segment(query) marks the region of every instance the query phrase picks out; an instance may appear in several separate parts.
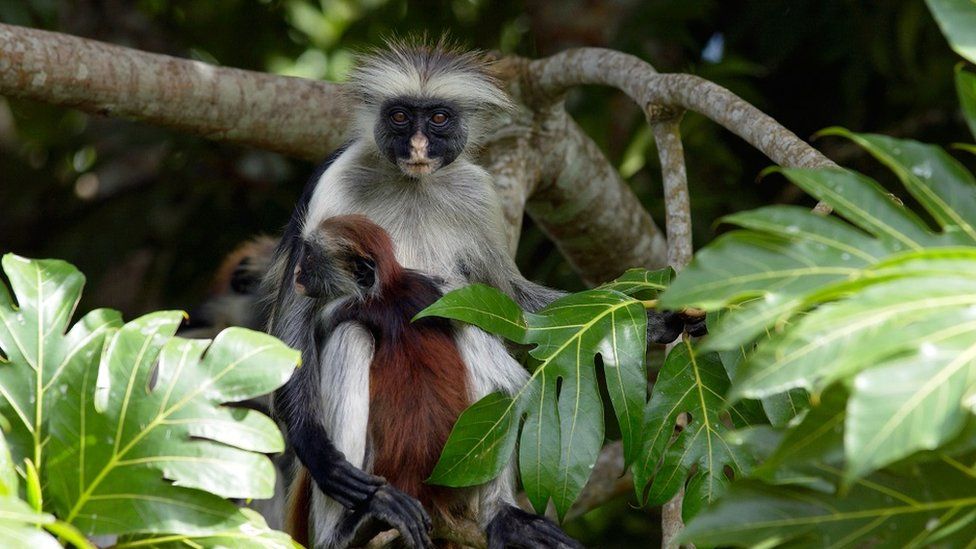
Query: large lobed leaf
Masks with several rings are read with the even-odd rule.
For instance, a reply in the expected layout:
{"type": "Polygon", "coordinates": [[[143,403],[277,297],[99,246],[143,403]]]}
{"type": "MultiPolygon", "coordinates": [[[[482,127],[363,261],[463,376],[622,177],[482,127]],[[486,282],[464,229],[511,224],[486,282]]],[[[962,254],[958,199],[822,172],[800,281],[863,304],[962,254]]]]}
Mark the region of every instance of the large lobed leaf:
{"type": "MultiPolygon", "coordinates": [[[[280,541],[280,537],[261,533],[266,526],[225,499],[270,497],[274,484],[274,468],[264,453],[282,451],[284,442],[272,420],[254,411],[226,405],[273,391],[287,380],[300,357],[271,336],[242,329],[228,329],[210,343],[173,337],[184,315],[179,312],[154,313],[123,325],[116,311],[93,310],[68,330],[70,318],[79,298],[84,279],[72,266],[57,260],[34,261],[7,254],[2,263],[14,296],[0,283],[0,395],[0,412],[10,422],[11,464],[28,460],[26,470],[39,469],[44,492],[44,509],[88,534],[176,533],[183,537],[200,536],[202,546],[220,545],[229,532],[254,533],[257,539],[280,541]]],[[[36,519],[63,538],[73,530],[48,515],[36,519]]]]}
{"type": "Polygon", "coordinates": [[[643,411],[647,398],[645,365],[646,315],[644,304],[634,297],[655,296],[672,276],[672,271],[649,272],[635,269],[607,286],[564,297],[534,314],[522,313],[514,302],[496,290],[482,286],[467,287],[448,294],[418,316],[441,316],[469,322],[516,342],[533,346],[529,353],[536,363],[528,385],[512,397],[496,394],[487,396],[463,413],[452,432],[430,482],[455,486],[478,484],[497,476],[510,458],[518,439],[520,470],[526,494],[537,510],[544,510],[550,499],[562,517],[582,490],[604,441],[603,407],[596,378],[596,357],[600,357],[611,402],[622,432],[625,457],[630,464],[641,454],[643,411]],[[519,439],[519,425],[525,419],[519,439]]]}

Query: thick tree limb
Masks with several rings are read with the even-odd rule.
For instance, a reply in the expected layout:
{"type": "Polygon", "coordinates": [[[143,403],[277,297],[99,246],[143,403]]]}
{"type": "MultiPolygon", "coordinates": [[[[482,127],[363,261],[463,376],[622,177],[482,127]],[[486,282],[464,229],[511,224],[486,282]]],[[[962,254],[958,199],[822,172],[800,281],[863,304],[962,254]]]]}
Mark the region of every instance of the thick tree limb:
{"type": "Polygon", "coordinates": [[[58,33],[0,24],[0,95],[36,100],[102,115],[118,116],[138,120],[215,140],[253,146],[311,160],[320,160],[341,143],[346,117],[338,85],[329,83],[214,66],[201,62],[148,53],[58,33]]]}

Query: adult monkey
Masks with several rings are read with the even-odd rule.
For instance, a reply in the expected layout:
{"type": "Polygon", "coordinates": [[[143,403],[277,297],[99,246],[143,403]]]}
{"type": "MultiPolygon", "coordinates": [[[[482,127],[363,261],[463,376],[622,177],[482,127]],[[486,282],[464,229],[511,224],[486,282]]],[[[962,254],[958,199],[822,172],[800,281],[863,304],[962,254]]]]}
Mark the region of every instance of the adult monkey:
{"type": "MultiPolygon", "coordinates": [[[[365,422],[369,403],[328,396],[361,393],[345,373],[330,370],[331,365],[356,362],[356,355],[370,355],[369,341],[336,333],[327,348],[317,348],[316,328],[326,324],[318,302],[296,293],[294,275],[303,241],[309,239],[324,219],[345,214],[362,214],[387,231],[392,239],[401,265],[441,278],[448,289],[480,281],[501,290],[532,312],[565,294],[525,280],[508,254],[500,205],[489,174],[469,158],[483,138],[489,117],[513,108],[482,55],[450,48],[442,42],[436,45],[396,42],[359,60],[348,85],[355,105],[353,140],[331,156],[310,180],[287,226],[266,280],[274,296],[269,310],[270,332],[302,352],[304,365],[275,396],[275,404],[289,443],[323,494],[370,523],[384,523],[398,529],[409,546],[428,546],[430,539],[415,532],[429,530],[429,518],[416,501],[358,467],[368,459],[363,443],[350,435],[363,429],[343,430],[351,422],[365,422]]],[[[468,370],[471,391],[482,395],[497,389],[516,389],[523,379],[498,367],[511,360],[494,337],[467,325],[459,329],[457,344],[468,370]]],[[[525,539],[532,548],[549,546],[534,531],[542,525],[535,516],[501,504],[486,528],[492,549],[525,539]]],[[[684,330],[684,318],[678,313],[648,312],[648,335],[653,342],[669,343],[684,330]]],[[[700,322],[692,327],[693,334],[704,329],[700,322]]]]}

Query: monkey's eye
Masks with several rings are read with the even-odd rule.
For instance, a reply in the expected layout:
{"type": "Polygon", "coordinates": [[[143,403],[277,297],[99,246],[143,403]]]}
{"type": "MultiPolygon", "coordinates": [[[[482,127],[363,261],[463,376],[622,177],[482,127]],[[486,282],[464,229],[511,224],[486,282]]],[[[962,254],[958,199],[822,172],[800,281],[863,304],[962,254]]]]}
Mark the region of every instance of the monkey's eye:
{"type": "Polygon", "coordinates": [[[352,269],[354,277],[358,286],[364,289],[369,289],[375,284],[375,264],[372,260],[365,258],[359,257],[354,259],[352,269]]]}
{"type": "Polygon", "coordinates": [[[398,125],[405,124],[408,120],[408,116],[403,110],[397,110],[392,112],[389,116],[390,120],[394,123],[398,125]]]}
{"type": "Polygon", "coordinates": [[[448,120],[448,114],[441,112],[437,112],[431,116],[431,122],[435,125],[439,125],[437,126],[444,125],[448,120]]]}

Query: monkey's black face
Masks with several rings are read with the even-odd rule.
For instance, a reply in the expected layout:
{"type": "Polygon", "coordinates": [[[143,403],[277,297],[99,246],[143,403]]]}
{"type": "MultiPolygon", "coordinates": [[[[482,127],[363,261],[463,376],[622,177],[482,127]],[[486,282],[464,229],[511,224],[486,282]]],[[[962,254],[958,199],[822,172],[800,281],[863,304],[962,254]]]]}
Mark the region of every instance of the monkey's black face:
{"type": "Polygon", "coordinates": [[[372,260],[354,253],[342,246],[334,250],[330,250],[320,242],[306,241],[302,246],[294,272],[294,286],[298,294],[313,298],[335,298],[353,294],[361,296],[372,290],[376,280],[376,266],[372,260]]]}
{"type": "Polygon", "coordinates": [[[416,177],[429,174],[453,162],[462,153],[467,141],[467,130],[460,111],[452,104],[439,100],[411,98],[395,98],[383,104],[374,131],[374,136],[380,151],[406,175],[416,177]]]}

